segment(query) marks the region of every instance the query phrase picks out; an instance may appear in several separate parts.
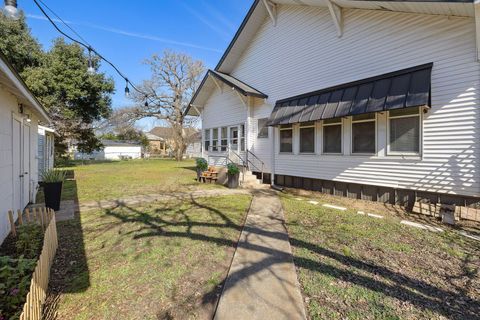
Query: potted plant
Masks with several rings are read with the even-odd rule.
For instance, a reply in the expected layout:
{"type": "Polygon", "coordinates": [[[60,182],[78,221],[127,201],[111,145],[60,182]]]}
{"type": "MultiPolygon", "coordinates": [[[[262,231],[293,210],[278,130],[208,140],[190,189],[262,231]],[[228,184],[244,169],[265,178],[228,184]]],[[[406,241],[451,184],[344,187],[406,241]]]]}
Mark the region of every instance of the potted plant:
{"type": "Polygon", "coordinates": [[[208,169],[208,164],[206,159],[202,158],[197,158],[196,161],[197,178],[197,182],[201,180],[202,173],[208,169]]]}
{"type": "Polygon", "coordinates": [[[230,188],[237,188],[239,185],[239,175],[240,171],[237,165],[233,163],[229,163],[227,166],[228,186],[230,188]]]}
{"type": "Polygon", "coordinates": [[[54,210],[54,211],[58,211],[60,208],[61,195],[62,191],[63,182],[65,178],[65,171],[61,170],[52,169],[45,171],[42,175],[42,181],[44,193],[45,201],[45,206],[54,210]]]}

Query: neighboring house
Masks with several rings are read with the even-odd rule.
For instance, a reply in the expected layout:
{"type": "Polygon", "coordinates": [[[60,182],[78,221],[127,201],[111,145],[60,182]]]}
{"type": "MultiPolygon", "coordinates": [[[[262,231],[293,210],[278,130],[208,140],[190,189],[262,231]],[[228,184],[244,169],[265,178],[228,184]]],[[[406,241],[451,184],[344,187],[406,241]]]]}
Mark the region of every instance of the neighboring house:
{"type": "Polygon", "coordinates": [[[147,148],[148,154],[149,156],[154,155],[161,155],[163,156],[167,154],[167,149],[165,139],[158,136],[149,132],[146,132],[145,135],[147,138],[149,142],[149,144],[147,148]]]}
{"type": "MultiPolygon", "coordinates": [[[[197,157],[201,156],[201,149],[202,145],[201,138],[201,133],[197,129],[191,128],[186,128],[185,132],[187,139],[187,148],[185,154],[186,157],[197,157]]],[[[166,152],[166,155],[173,156],[173,137],[172,128],[168,127],[155,127],[146,135],[150,134],[163,139],[166,152]]]]}
{"type": "Polygon", "coordinates": [[[212,163],[222,163],[222,156],[233,151],[249,161],[251,171],[260,171],[262,160],[266,178],[279,185],[318,190],[338,195],[410,205],[416,200],[423,199],[433,202],[464,204],[478,203],[480,192],[479,162],[480,112],[479,104],[480,78],[480,5],[471,1],[356,1],[256,0],[217,66],[207,73],[189,105],[188,114],[202,117],[204,155],[212,163]]]}
{"type": "Polygon", "coordinates": [[[80,152],[76,150],[73,151],[75,161],[76,160],[117,160],[134,159],[138,159],[142,158],[142,147],[139,143],[133,142],[120,141],[106,140],[101,140],[103,147],[101,150],[88,154],[80,152]]]}
{"type": "Polygon", "coordinates": [[[10,232],[10,226],[7,214],[8,210],[23,210],[28,203],[35,200],[38,181],[38,163],[37,159],[38,129],[39,123],[49,124],[50,121],[43,107],[30,91],[19,75],[6,59],[4,55],[0,53],[0,244],[10,232]]]}
{"type": "Polygon", "coordinates": [[[44,126],[39,125],[38,128],[38,177],[39,181],[42,181],[41,177],[44,172],[54,168],[54,148],[55,130],[44,126]]]}

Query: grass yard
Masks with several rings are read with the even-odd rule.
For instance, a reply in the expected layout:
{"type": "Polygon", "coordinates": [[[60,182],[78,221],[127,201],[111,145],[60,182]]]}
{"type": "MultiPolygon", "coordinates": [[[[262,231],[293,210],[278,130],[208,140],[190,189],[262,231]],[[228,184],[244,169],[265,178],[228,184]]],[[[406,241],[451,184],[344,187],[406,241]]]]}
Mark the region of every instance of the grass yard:
{"type": "MultiPolygon", "coordinates": [[[[397,215],[383,208],[384,220],[357,214],[355,210],[342,211],[321,207],[323,203],[340,205],[347,203],[346,208],[358,206],[357,201],[329,196],[305,197],[300,202],[295,195],[283,195],[282,199],[285,211],[289,234],[294,253],[294,259],[310,319],[480,319],[480,242],[459,236],[454,230],[444,227],[448,231],[441,233],[435,233],[402,225],[397,215]],[[306,200],[317,200],[319,204],[311,204],[306,200]]],[[[363,202],[362,209],[369,212],[368,202],[363,202]]],[[[380,211],[377,203],[374,211],[380,211]]]]}
{"type": "MultiPolygon", "coordinates": [[[[62,200],[97,201],[102,200],[115,199],[133,195],[183,191],[187,191],[197,189],[200,185],[195,181],[196,175],[194,160],[186,160],[181,162],[165,159],[157,160],[140,160],[90,163],[85,165],[79,163],[75,166],[63,168],[65,170],[73,170],[75,179],[66,181],[64,185],[62,196],[62,200]]],[[[218,188],[222,186],[213,184],[205,184],[201,188],[218,188]]],[[[43,202],[43,195],[39,192],[38,202],[43,202]]]]}
{"type": "Polygon", "coordinates": [[[47,305],[47,318],[66,319],[211,319],[214,307],[222,287],[222,282],[226,276],[250,201],[250,196],[237,195],[153,203],[142,208],[119,207],[111,210],[85,213],[73,220],[59,223],[59,247],[50,282],[51,293],[47,305]]]}

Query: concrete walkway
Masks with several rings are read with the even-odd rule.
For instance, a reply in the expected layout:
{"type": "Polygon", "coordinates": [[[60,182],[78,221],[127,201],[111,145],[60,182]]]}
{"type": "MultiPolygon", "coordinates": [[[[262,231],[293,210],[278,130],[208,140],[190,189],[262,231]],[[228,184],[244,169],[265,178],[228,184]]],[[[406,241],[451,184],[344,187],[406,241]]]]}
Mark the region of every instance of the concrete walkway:
{"type": "Polygon", "coordinates": [[[251,207],[248,213],[246,223],[242,232],[215,316],[216,320],[233,319],[245,319],[249,320],[262,319],[306,319],[305,311],[293,261],[287,232],[284,223],[284,215],[280,200],[274,191],[268,190],[259,190],[255,192],[251,207]]]}

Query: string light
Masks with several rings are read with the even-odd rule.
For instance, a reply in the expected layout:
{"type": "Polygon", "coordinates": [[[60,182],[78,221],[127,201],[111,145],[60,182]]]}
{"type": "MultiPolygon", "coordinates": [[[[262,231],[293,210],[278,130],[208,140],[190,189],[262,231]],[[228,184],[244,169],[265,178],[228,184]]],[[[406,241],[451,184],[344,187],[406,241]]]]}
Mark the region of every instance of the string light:
{"type": "Polygon", "coordinates": [[[125,95],[127,98],[130,97],[130,91],[128,86],[129,82],[127,78],[126,80],[125,93],[125,95]]]}
{"type": "MultiPolygon", "coordinates": [[[[93,65],[93,61],[91,61],[90,56],[91,53],[95,54],[98,58],[102,60],[108,64],[126,81],[127,85],[124,93],[128,96],[130,94],[130,90],[128,87],[128,83],[136,91],[141,94],[145,95],[145,106],[148,107],[148,95],[147,95],[139,89],[132,83],[128,79],[114,64],[103,56],[91,46],[80,41],[70,36],[58,27],[58,26],[53,20],[46,12],[37,0],[33,0],[36,5],[42,13],[58,32],[70,40],[79,45],[85,48],[89,51],[89,63],[88,68],[89,74],[92,69],[95,74],[95,69],[93,65]]],[[[40,0],[40,2],[58,18],[64,24],[71,30],[81,39],[86,42],[77,32],[47,6],[46,6],[44,2],[40,0]]],[[[7,5],[14,6],[15,10],[18,12],[16,5],[16,0],[5,0],[5,10],[7,7],[7,5]]]]}

